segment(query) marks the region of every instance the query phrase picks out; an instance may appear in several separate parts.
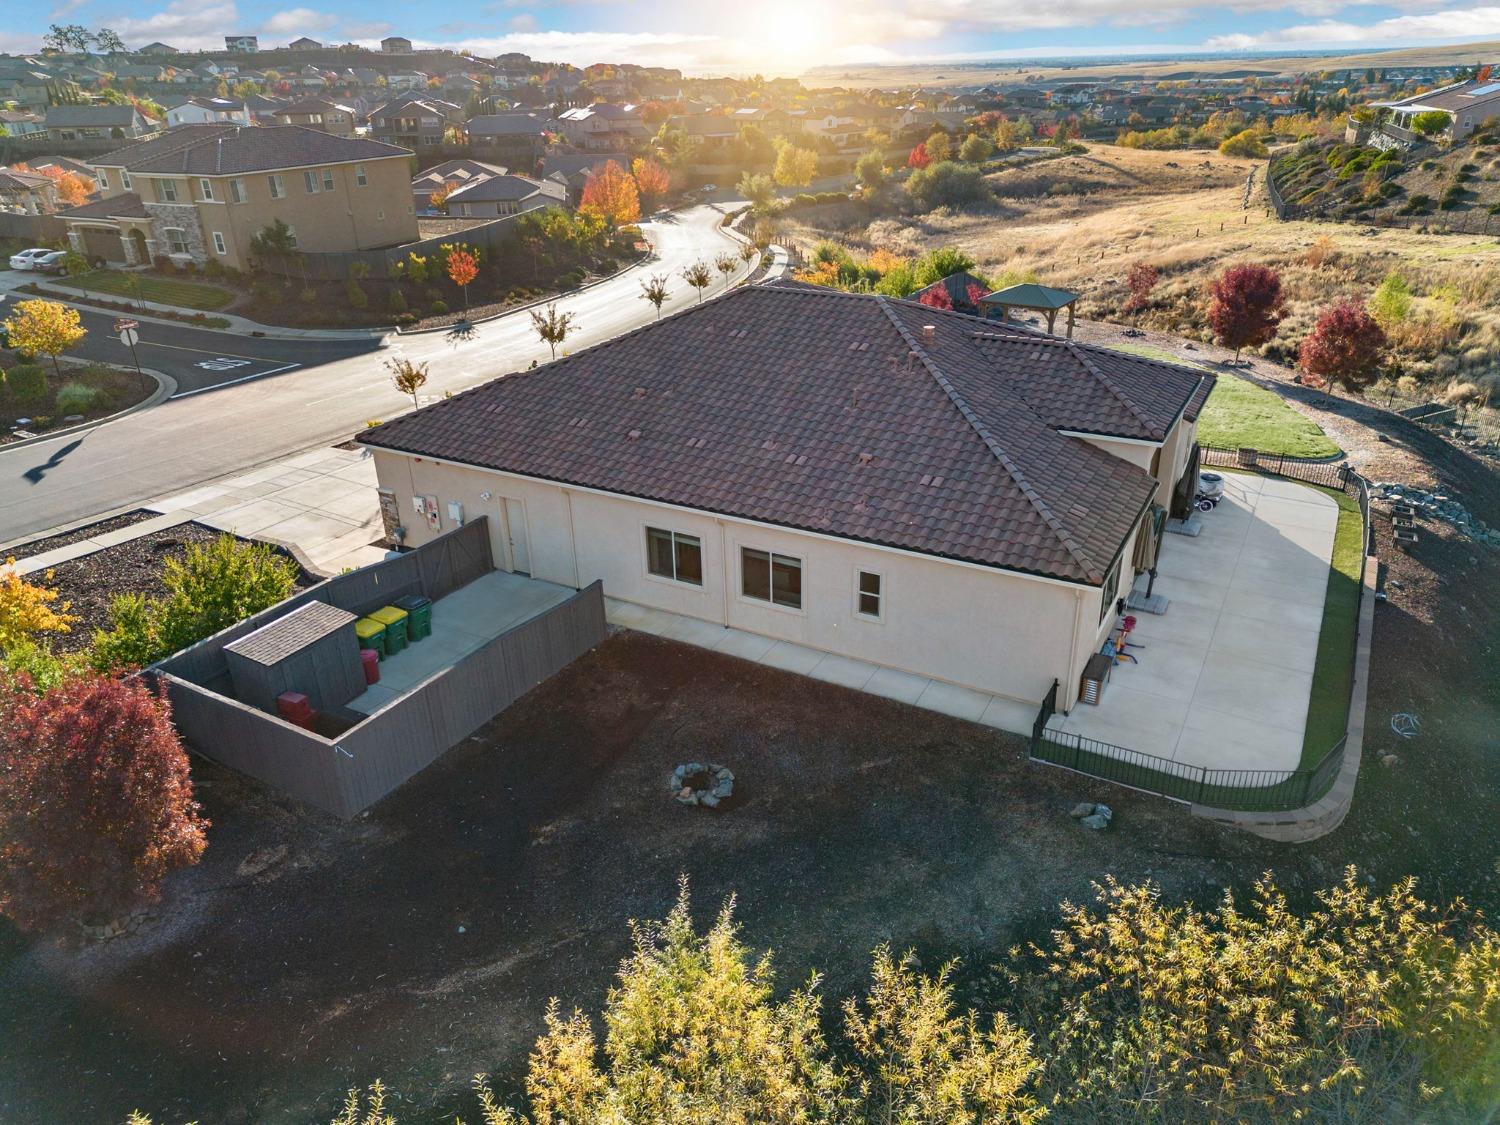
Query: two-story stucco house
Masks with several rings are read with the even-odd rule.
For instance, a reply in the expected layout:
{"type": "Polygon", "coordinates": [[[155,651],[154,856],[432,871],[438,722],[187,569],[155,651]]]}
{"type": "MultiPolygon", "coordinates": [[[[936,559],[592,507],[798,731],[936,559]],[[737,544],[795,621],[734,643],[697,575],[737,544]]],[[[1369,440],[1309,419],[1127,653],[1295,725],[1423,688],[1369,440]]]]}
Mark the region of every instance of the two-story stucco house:
{"type": "Polygon", "coordinates": [[[319,130],[343,137],[353,137],[357,135],[356,121],[357,115],[354,107],[324,98],[306,98],[295,101],[276,110],[273,115],[278,124],[297,125],[319,130]]]}
{"type": "Polygon", "coordinates": [[[247,269],[252,263],[251,240],[278,219],[290,226],[299,249],[308,253],[382,248],[417,240],[417,227],[410,189],[409,152],[368,139],[349,139],[298,126],[200,126],[184,126],[93,160],[102,198],[62,213],[73,246],[89,256],[115,262],[144,263],[161,256],[203,265],[212,260],[230,268],[247,269]]]}
{"type": "Polygon", "coordinates": [[[180,99],[165,106],[167,125],[171,127],[188,124],[252,124],[249,111],[242,100],[212,97],[193,97],[180,99]]]}
{"type": "Polygon", "coordinates": [[[1028,720],[1056,680],[1065,711],[1077,696],[1083,666],[1109,636],[1138,569],[1152,566],[1171,496],[1196,469],[1195,419],[1213,383],[1212,375],[911,302],[781,281],[744,288],[534,370],[511,374],[362,433],[357,439],[372,451],[387,513],[398,513],[402,541],[420,545],[459,520],[486,515],[495,558],[503,568],[579,588],[599,579],[610,598],[1012,699],[1028,720]]]}

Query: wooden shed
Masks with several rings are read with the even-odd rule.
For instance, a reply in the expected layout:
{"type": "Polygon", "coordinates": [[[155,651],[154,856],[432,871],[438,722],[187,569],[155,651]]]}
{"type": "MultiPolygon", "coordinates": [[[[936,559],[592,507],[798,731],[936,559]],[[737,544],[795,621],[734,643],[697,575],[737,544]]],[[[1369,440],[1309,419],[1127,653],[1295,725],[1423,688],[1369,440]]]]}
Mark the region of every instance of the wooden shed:
{"type": "Polygon", "coordinates": [[[223,647],[235,696],[246,704],[275,714],[277,697],[285,692],[305,693],[312,707],[319,712],[343,706],[366,689],[355,627],[356,615],[321,601],[312,601],[223,647]]]}

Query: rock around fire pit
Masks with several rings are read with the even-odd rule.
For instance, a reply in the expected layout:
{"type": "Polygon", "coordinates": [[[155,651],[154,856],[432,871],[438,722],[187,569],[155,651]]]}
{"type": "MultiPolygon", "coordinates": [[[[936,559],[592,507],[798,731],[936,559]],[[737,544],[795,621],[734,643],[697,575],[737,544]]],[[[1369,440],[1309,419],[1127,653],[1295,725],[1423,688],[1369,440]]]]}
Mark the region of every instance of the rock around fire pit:
{"type": "Polygon", "coordinates": [[[726,766],[693,762],[676,766],[669,781],[669,787],[675,799],[680,803],[691,806],[700,805],[712,808],[728,801],[733,795],[734,775],[726,766]]]}

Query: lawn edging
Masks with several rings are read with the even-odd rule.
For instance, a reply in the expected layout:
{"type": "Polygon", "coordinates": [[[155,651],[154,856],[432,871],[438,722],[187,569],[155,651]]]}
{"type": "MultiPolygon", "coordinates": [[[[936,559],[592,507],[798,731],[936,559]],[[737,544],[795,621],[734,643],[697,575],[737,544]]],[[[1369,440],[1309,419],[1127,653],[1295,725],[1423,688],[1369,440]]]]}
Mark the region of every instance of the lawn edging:
{"type": "Polygon", "coordinates": [[[110,368],[131,373],[137,372],[156,381],[156,389],[138,402],[106,416],[50,431],[27,438],[0,444],[0,451],[16,450],[96,428],[121,419],[127,416],[156,406],[170,398],[176,391],[178,385],[175,379],[164,373],[151,369],[97,361],[83,361],[73,360],[68,357],[58,357],[64,363],[81,363],[85,366],[110,368]]]}

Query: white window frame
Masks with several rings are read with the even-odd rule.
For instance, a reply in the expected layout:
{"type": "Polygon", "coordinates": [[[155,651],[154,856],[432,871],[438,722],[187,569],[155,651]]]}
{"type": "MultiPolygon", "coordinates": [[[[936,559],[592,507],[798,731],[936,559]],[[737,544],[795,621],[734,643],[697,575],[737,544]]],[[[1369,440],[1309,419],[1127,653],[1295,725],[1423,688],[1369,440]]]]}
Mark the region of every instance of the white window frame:
{"type": "Polygon", "coordinates": [[[766,548],[739,543],[737,599],[754,606],[805,616],[805,608],[807,585],[807,561],[805,557],[793,556],[766,548]],[[797,606],[787,605],[775,600],[774,572],[778,560],[795,563],[800,576],[797,606]],[[745,592],[745,557],[747,550],[767,555],[767,598],[763,599],[745,592]]]}
{"type": "Polygon", "coordinates": [[[245,182],[242,178],[234,178],[229,181],[229,202],[235,204],[241,204],[247,201],[248,197],[245,182]]]}
{"type": "Polygon", "coordinates": [[[186,232],[185,228],[167,227],[162,229],[167,243],[168,254],[185,255],[190,253],[186,238],[186,232]],[[173,246],[173,234],[180,236],[182,248],[178,249],[173,246]]]}
{"type": "Polygon", "coordinates": [[[316,170],[310,169],[304,170],[304,179],[305,189],[307,194],[315,194],[321,191],[320,179],[316,170]]]}
{"type": "Polygon", "coordinates": [[[218,202],[214,193],[212,181],[207,178],[199,178],[199,184],[202,200],[210,202],[218,202]]]}
{"type": "Polygon", "coordinates": [[[321,171],[321,180],[322,190],[326,192],[331,192],[335,190],[335,178],[333,169],[326,168],[321,171]]]}
{"type": "Polygon", "coordinates": [[[103,169],[98,169],[99,182],[101,189],[108,191],[110,186],[108,174],[107,170],[103,169]]]}
{"type": "Polygon", "coordinates": [[[168,178],[162,178],[155,181],[155,188],[158,202],[167,203],[174,203],[178,202],[177,186],[175,180],[168,178]]]}
{"type": "Polygon", "coordinates": [[[368,186],[368,176],[365,164],[355,164],[355,180],[356,186],[362,188],[368,186]]]}
{"type": "Polygon", "coordinates": [[[286,192],[284,178],[279,174],[271,174],[266,177],[271,200],[285,198],[286,192]]]}
{"type": "Polygon", "coordinates": [[[288,225],[287,227],[289,243],[288,244],[290,248],[297,249],[299,245],[297,234],[294,226],[288,225]]]}
{"type": "Polygon", "coordinates": [[[870,622],[884,622],[886,618],[887,578],[884,572],[870,569],[865,566],[856,566],[854,573],[853,604],[854,615],[860,620],[870,622]],[[877,591],[872,594],[865,592],[862,587],[864,577],[868,575],[877,579],[877,591]],[[876,601],[877,611],[872,614],[865,611],[863,607],[864,597],[873,597],[876,601]]]}
{"type": "Polygon", "coordinates": [[[122,187],[125,190],[132,190],[131,178],[128,170],[121,169],[122,187]]]}
{"type": "Polygon", "coordinates": [[[706,553],[703,536],[648,524],[642,524],[645,550],[645,576],[650,580],[691,587],[701,591],[706,587],[704,578],[706,553]],[[678,576],[678,540],[692,540],[698,549],[700,576],[697,581],[678,576]],[[651,569],[651,537],[653,532],[668,536],[670,543],[670,556],[672,575],[660,574],[651,569]]]}
{"type": "Polygon", "coordinates": [[[223,233],[215,230],[212,234],[212,240],[215,253],[222,256],[227,254],[227,249],[223,233]]]}
{"type": "MultiPolygon", "coordinates": [[[[1101,604],[1100,623],[1102,624],[1108,616],[1114,612],[1114,606],[1119,597],[1119,585],[1122,577],[1123,555],[1118,558],[1107,572],[1101,590],[1101,604]]],[[[1137,534],[1145,534],[1149,533],[1143,525],[1137,534]]]]}

